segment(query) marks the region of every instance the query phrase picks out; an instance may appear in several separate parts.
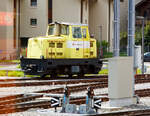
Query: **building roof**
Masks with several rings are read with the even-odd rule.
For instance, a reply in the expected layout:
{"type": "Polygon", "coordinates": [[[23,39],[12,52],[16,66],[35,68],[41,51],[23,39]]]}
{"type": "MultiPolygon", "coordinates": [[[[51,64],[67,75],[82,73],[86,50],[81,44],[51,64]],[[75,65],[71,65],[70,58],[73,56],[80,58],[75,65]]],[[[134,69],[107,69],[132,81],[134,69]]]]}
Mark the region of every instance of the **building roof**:
{"type": "Polygon", "coordinates": [[[55,24],[59,24],[70,25],[74,25],[85,26],[89,26],[87,24],[75,23],[63,22],[55,22],[48,24],[50,25],[55,24]]]}
{"type": "Polygon", "coordinates": [[[140,7],[140,6],[145,4],[146,2],[146,4],[149,3],[150,3],[150,0],[140,0],[136,5],[136,7],[140,7]]]}

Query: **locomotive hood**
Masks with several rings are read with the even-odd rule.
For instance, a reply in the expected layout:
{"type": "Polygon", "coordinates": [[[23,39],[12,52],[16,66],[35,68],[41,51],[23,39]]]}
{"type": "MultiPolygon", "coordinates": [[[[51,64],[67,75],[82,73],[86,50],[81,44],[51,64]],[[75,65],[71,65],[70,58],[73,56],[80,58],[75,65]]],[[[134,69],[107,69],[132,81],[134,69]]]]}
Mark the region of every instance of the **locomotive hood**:
{"type": "Polygon", "coordinates": [[[55,36],[42,36],[38,37],[31,38],[29,39],[37,41],[40,40],[38,41],[42,40],[40,41],[45,40],[50,40],[48,41],[52,40],[56,40],[63,39],[65,37],[55,36]]]}

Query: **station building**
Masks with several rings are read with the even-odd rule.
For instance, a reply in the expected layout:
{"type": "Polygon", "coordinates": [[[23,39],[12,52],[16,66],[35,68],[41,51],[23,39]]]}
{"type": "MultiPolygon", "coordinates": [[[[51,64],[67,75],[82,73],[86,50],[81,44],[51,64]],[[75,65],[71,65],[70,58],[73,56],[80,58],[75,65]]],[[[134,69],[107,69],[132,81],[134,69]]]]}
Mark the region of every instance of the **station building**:
{"type": "Polygon", "coordinates": [[[26,47],[28,38],[38,36],[44,36],[46,32],[47,27],[49,23],[57,21],[58,22],[82,23],[89,24],[90,34],[94,34],[94,37],[98,40],[105,40],[109,42],[110,44],[110,51],[112,50],[113,28],[113,0],[0,0],[3,4],[0,4],[0,59],[13,59],[19,56],[20,51],[19,53],[21,47],[26,47]]]}
{"type": "Polygon", "coordinates": [[[0,0],[1,4],[0,5],[0,59],[14,59],[17,55],[18,46],[19,42],[18,43],[19,39],[18,40],[19,36],[18,36],[19,34],[17,30],[19,30],[18,27],[18,17],[17,8],[18,10],[17,0],[0,0]]]}

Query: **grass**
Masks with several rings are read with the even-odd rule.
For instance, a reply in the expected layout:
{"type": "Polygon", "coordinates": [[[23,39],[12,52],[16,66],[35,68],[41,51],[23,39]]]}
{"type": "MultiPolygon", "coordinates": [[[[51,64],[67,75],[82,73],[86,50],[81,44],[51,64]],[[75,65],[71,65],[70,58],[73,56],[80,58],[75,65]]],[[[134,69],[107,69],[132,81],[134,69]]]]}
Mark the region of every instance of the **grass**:
{"type": "MultiPolygon", "coordinates": [[[[13,77],[24,77],[24,72],[20,71],[0,71],[0,76],[4,76],[13,77]]],[[[25,75],[25,77],[36,77],[34,76],[38,77],[40,76],[34,75],[25,75]]]]}
{"type": "Polygon", "coordinates": [[[5,71],[0,71],[0,76],[6,76],[7,74],[7,72],[5,71]]]}
{"type": "MultiPolygon", "coordinates": [[[[109,58],[113,57],[113,53],[111,52],[105,52],[103,56],[105,58],[109,58]]],[[[128,55],[124,52],[120,52],[120,56],[126,56],[128,55]]]]}
{"type": "Polygon", "coordinates": [[[0,60],[0,63],[4,63],[2,62],[7,63],[20,63],[20,60],[0,60]]]}
{"type": "MultiPolygon", "coordinates": [[[[24,73],[20,71],[8,71],[8,74],[7,71],[0,71],[0,76],[4,76],[13,77],[24,77],[24,73]]],[[[99,74],[106,75],[108,75],[108,69],[101,69],[103,70],[99,71],[99,74]]],[[[141,70],[139,68],[137,71],[137,74],[141,74],[141,70]]],[[[26,77],[35,77],[35,75],[26,75],[26,77]]],[[[37,76],[36,75],[36,77],[37,77],[37,76]]]]}
{"type": "Polygon", "coordinates": [[[8,74],[9,77],[23,77],[24,75],[24,73],[20,71],[9,71],[8,74]]]}
{"type": "Polygon", "coordinates": [[[5,71],[0,71],[0,76],[4,76],[13,77],[23,77],[24,75],[24,73],[20,71],[7,71],[9,72],[5,71]]]}
{"type": "Polygon", "coordinates": [[[21,68],[20,64],[18,64],[16,68],[21,68]]]}
{"type": "Polygon", "coordinates": [[[108,69],[101,69],[103,70],[99,71],[99,74],[103,74],[108,75],[108,69]]]}
{"type": "MultiPolygon", "coordinates": [[[[0,76],[4,76],[15,77],[23,77],[24,75],[24,73],[20,71],[7,71],[9,72],[5,71],[0,71],[0,76]]],[[[113,53],[111,52],[106,52],[108,53],[104,53],[104,58],[108,58],[113,57],[113,53]]],[[[16,63],[20,63],[20,60],[0,60],[0,62],[9,62],[16,63]]],[[[101,69],[103,70],[99,71],[99,75],[100,74],[108,75],[108,69],[101,69]]],[[[127,56],[127,54],[122,52],[121,54],[120,52],[120,56],[127,56]]],[[[141,74],[141,70],[139,68],[137,71],[137,74],[141,74]]],[[[34,77],[34,75],[26,75],[26,77],[34,77]]],[[[17,68],[21,68],[20,64],[18,64],[17,68]]],[[[22,50],[23,54],[25,54],[25,50],[26,49],[22,50]]],[[[0,68],[2,67],[1,65],[0,68]]]]}
{"type": "MultiPolygon", "coordinates": [[[[99,74],[103,74],[108,75],[108,69],[101,69],[103,70],[99,71],[99,74]]],[[[136,73],[138,74],[141,74],[141,70],[139,69],[138,68],[136,73]]]]}
{"type": "Polygon", "coordinates": [[[139,69],[138,68],[136,73],[138,74],[142,74],[141,70],[139,69]]]}

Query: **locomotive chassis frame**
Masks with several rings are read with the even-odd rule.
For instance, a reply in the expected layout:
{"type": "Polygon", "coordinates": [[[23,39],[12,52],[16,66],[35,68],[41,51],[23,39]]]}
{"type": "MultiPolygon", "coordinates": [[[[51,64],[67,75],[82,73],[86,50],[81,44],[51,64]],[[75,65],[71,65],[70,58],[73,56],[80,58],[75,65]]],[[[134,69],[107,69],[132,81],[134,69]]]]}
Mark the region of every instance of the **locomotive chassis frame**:
{"type": "Polygon", "coordinates": [[[45,59],[43,58],[39,59],[23,58],[24,57],[20,58],[21,63],[21,67],[25,74],[28,75],[38,75],[42,76],[49,75],[65,74],[69,75],[78,74],[96,74],[101,70],[102,64],[102,60],[98,59],[100,58],[81,59],[45,59]]]}

